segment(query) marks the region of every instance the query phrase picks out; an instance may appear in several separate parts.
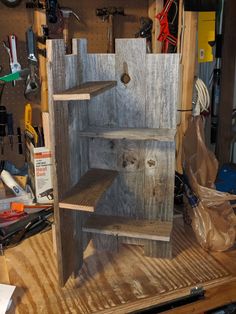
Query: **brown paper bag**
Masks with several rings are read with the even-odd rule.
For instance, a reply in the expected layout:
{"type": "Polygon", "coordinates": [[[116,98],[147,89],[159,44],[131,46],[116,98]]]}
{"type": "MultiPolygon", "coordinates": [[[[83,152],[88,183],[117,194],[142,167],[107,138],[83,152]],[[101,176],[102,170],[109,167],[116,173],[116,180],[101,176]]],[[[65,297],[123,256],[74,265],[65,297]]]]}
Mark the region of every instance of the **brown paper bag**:
{"type": "Polygon", "coordinates": [[[229,201],[236,199],[236,195],[217,191],[214,184],[218,169],[218,163],[213,153],[206,148],[204,134],[204,118],[199,116],[193,118],[190,122],[184,140],[184,169],[188,179],[190,187],[197,197],[199,201],[194,207],[191,214],[192,222],[192,226],[198,241],[203,248],[207,250],[218,251],[223,251],[233,246],[236,234],[236,216],[229,201]]]}

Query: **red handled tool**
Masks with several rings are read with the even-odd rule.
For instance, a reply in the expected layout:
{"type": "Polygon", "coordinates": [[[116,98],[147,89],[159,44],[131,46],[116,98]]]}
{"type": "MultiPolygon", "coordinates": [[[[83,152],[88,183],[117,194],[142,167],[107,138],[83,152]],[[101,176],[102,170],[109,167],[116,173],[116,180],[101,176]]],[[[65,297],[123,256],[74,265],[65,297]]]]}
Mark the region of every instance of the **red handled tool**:
{"type": "Polygon", "coordinates": [[[156,15],[156,18],[159,20],[160,24],[160,33],[157,39],[162,42],[163,42],[162,51],[163,53],[167,53],[170,44],[174,46],[178,45],[177,44],[177,38],[170,33],[168,17],[168,13],[174,1],[175,0],[167,0],[167,1],[162,11],[156,15]]]}

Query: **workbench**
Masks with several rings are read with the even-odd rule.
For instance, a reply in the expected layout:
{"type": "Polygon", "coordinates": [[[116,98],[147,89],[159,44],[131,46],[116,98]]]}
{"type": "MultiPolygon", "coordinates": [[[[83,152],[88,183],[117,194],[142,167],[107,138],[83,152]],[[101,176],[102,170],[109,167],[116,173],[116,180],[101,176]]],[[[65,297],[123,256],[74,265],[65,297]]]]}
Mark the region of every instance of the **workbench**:
{"type": "Polygon", "coordinates": [[[173,300],[181,296],[188,295],[191,288],[197,286],[202,286],[206,291],[204,299],[174,310],[169,313],[198,313],[236,301],[236,249],[221,253],[207,253],[198,245],[190,228],[183,227],[181,220],[175,221],[173,250],[175,257],[171,260],[162,260],[143,256],[141,247],[123,245],[119,253],[97,252],[92,246],[88,247],[85,253],[85,261],[79,276],[76,280],[70,278],[65,287],[61,288],[58,284],[57,277],[56,260],[52,244],[52,233],[48,232],[34,236],[15,247],[5,251],[5,261],[9,276],[5,275],[5,282],[8,277],[10,283],[17,286],[14,296],[14,305],[11,313],[43,313],[47,314],[68,313],[82,314],[87,313],[129,313],[150,306],[173,300]]]}

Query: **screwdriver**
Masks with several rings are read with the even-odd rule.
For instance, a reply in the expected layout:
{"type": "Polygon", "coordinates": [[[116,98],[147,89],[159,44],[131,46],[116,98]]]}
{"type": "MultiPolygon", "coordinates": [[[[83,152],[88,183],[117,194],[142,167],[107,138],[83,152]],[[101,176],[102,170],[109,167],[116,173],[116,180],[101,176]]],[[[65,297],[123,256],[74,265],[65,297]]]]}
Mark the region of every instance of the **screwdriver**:
{"type": "Polygon", "coordinates": [[[4,138],[6,135],[7,116],[6,107],[4,106],[0,106],[0,137],[1,153],[3,156],[4,152],[4,138]]]}
{"type": "Polygon", "coordinates": [[[13,137],[14,133],[13,126],[13,114],[11,113],[7,113],[7,133],[9,140],[11,148],[12,151],[13,149],[13,137]]]}

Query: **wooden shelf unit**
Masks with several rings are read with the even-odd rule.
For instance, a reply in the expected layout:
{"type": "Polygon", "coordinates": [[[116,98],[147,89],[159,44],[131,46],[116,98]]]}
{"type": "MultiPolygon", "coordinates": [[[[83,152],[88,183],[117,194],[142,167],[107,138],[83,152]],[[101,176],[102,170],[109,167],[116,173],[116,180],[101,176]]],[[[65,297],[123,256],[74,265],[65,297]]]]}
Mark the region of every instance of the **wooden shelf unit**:
{"type": "Polygon", "coordinates": [[[49,89],[49,106],[51,125],[52,150],[54,161],[53,170],[54,186],[56,234],[59,280],[63,286],[71,275],[77,276],[83,264],[83,252],[91,239],[97,249],[117,250],[118,244],[127,243],[144,246],[144,252],[147,256],[168,258],[172,255],[171,236],[173,213],[175,160],[176,105],[178,98],[179,58],[178,54],[146,54],[146,39],[117,39],[115,54],[87,54],[86,40],[73,40],[73,55],[64,55],[64,42],[60,40],[48,40],[47,45],[49,89]],[[121,80],[125,68],[131,79],[128,84],[124,84],[121,80]],[[99,82],[95,83],[81,84],[84,82],[99,82]]]}

